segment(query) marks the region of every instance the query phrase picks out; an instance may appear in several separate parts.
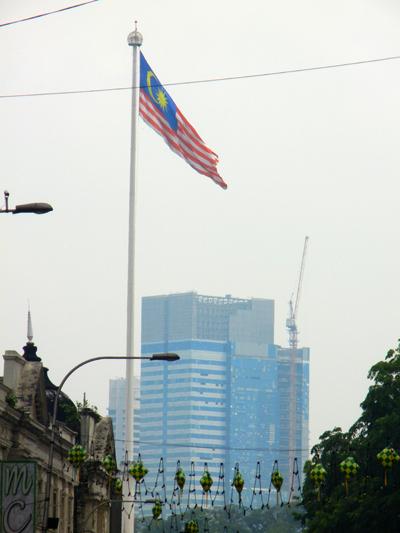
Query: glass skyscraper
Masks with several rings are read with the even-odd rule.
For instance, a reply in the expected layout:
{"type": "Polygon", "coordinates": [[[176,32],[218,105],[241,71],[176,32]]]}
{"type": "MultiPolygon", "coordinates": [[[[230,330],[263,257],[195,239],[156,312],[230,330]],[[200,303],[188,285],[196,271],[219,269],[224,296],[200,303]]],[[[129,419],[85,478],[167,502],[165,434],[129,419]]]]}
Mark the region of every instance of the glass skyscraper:
{"type": "MultiPolygon", "coordinates": [[[[173,363],[142,361],[141,372],[141,409],[140,450],[144,461],[149,470],[149,484],[156,474],[160,458],[163,458],[168,491],[171,491],[178,460],[188,476],[191,462],[195,462],[197,484],[202,474],[205,461],[214,480],[213,490],[216,488],[221,463],[225,464],[225,481],[227,489],[232,478],[234,466],[237,462],[246,482],[244,494],[253,485],[257,461],[261,463],[263,485],[267,485],[274,460],[278,458],[281,471],[287,480],[289,465],[288,445],[289,379],[290,373],[288,351],[274,345],[274,301],[266,299],[240,299],[228,295],[224,297],[205,296],[193,292],[142,298],[142,355],[160,352],[177,352],[181,359],[173,363]]],[[[296,371],[297,412],[296,427],[299,463],[307,456],[308,442],[308,349],[300,349],[297,354],[296,371]]]]}

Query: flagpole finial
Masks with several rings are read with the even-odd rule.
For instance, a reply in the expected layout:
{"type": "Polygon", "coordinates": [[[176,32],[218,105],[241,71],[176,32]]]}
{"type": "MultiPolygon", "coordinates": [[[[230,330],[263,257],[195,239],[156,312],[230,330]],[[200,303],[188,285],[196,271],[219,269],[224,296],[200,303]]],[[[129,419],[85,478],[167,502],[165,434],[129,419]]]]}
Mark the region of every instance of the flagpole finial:
{"type": "Polygon", "coordinates": [[[137,30],[137,19],[133,22],[135,23],[135,27],[134,31],[129,34],[128,37],[128,45],[131,46],[141,46],[143,41],[143,37],[141,33],[137,30]]]}

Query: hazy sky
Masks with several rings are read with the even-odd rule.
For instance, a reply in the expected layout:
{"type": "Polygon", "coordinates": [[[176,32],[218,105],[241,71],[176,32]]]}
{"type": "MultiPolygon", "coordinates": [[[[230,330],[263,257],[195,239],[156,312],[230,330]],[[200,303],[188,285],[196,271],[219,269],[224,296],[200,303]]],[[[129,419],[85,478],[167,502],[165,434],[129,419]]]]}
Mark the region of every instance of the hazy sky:
{"type": "MultiPolygon", "coordinates": [[[[273,298],[276,303],[276,343],[287,344],[285,321],[288,301],[296,286],[304,235],[311,236],[299,314],[300,344],[311,347],[311,444],[323,430],[339,425],[346,429],[355,420],[368,387],[367,372],[372,364],[383,357],[399,336],[400,258],[398,208],[400,200],[399,100],[400,60],[359,66],[247,80],[169,87],[172,97],[211,148],[220,155],[220,172],[229,186],[226,192],[194,171],[167,148],[162,139],[140,122],[137,259],[137,296],[193,290],[207,294],[273,298]]],[[[19,349],[25,344],[27,303],[30,299],[36,345],[56,384],[72,366],[91,356],[125,353],[127,233],[130,129],[130,92],[123,91],[96,94],[0,99],[0,187],[11,192],[10,202],[49,201],[55,212],[44,216],[1,216],[0,311],[0,350],[19,349]]],[[[400,6],[397,0],[254,0],[250,2],[204,0],[200,2],[105,0],[38,20],[0,28],[0,95],[20,93],[127,86],[131,80],[131,50],[125,42],[136,18],[144,38],[142,50],[160,80],[169,82],[248,74],[400,55],[400,6]]],[[[106,412],[109,378],[124,375],[124,363],[99,363],[74,375],[64,389],[76,401],[86,392],[90,401],[106,412]]],[[[0,23],[76,3],[58,0],[0,0],[0,23]]]]}

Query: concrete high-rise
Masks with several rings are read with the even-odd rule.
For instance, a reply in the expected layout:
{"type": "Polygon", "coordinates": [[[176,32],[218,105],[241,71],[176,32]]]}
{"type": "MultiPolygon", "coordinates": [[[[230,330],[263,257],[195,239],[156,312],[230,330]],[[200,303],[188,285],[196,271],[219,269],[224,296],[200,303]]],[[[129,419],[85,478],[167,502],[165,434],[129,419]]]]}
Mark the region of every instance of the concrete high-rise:
{"type": "Polygon", "coordinates": [[[294,350],[295,354],[295,402],[296,414],[294,418],[294,433],[295,437],[291,443],[290,434],[290,406],[291,368],[293,352],[293,348],[278,348],[277,352],[278,362],[278,385],[280,429],[279,436],[279,447],[281,451],[279,454],[279,464],[282,471],[288,475],[292,470],[294,458],[297,458],[299,470],[301,475],[303,466],[309,455],[309,348],[299,348],[294,350]]]}
{"type": "MultiPolygon", "coordinates": [[[[115,438],[115,442],[116,456],[118,464],[125,460],[125,425],[126,427],[125,400],[126,382],[125,378],[117,378],[109,380],[109,396],[108,415],[112,418],[115,438]]],[[[134,386],[134,398],[135,404],[132,413],[134,416],[134,437],[135,442],[139,442],[140,438],[140,380],[135,377],[134,386]]],[[[137,444],[134,448],[137,449],[137,444]]]]}

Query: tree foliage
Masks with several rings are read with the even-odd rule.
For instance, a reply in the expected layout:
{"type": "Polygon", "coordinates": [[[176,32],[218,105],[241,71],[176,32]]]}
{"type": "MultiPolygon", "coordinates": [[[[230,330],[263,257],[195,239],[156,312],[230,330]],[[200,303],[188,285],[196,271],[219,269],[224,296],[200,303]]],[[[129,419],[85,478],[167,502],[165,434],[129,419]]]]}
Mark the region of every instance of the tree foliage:
{"type": "Polygon", "coordinates": [[[235,506],[228,512],[222,508],[219,508],[187,510],[182,518],[180,515],[170,516],[165,520],[149,521],[149,519],[143,521],[135,520],[135,530],[139,533],[149,533],[180,532],[184,530],[184,525],[190,520],[195,520],[199,524],[200,532],[208,531],[210,533],[253,533],[258,532],[263,533],[267,531],[270,533],[293,533],[299,530],[299,522],[294,518],[293,513],[294,509],[289,506],[249,510],[244,512],[243,508],[239,508],[235,506]]]}
{"type": "Polygon", "coordinates": [[[392,533],[400,531],[400,464],[394,464],[392,468],[387,468],[387,481],[386,483],[384,469],[377,459],[377,454],[386,447],[399,450],[400,446],[400,343],[397,348],[388,352],[386,358],[373,366],[367,377],[373,381],[365,399],[361,404],[362,414],[348,432],[344,432],[338,427],[321,435],[320,441],[312,450],[312,460],[305,465],[304,504],[307,512],[304,520],[310,533],[332,533],[340,531],[351,533],[371,532],[392,533]],[[346,495],[344,478],[339,469],[340,462],[349,456],[353,456],[360,466],[359,473],[348,484],[348,495],[346,495]],[[318,498],[318,487],[314,486],[309,476],[313,464],[321,462],[327,472],[326,479],[320,490],[320,498],[318,498]]]}

